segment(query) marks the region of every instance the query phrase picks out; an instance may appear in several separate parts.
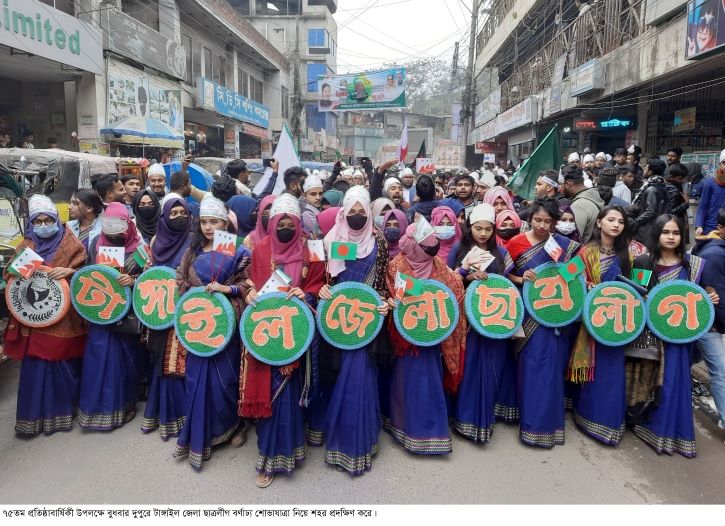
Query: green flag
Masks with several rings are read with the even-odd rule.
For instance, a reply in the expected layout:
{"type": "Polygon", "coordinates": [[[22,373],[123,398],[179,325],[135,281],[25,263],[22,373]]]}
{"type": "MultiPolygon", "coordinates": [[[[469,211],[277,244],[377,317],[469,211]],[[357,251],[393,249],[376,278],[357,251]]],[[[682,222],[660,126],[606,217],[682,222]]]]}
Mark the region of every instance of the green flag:
{"type": "Polygon", "coordinates": [[[149,258],[148,254],[143,244],[139,244],[137,250],[133,253],[133,258],[140,268],[144,268],[145,265],[149,258]]]}
{"type": "Polygon", "coordinates": [[[331,249],[330,258],[338,260],[357,260],[357,244],[353,243],[343,242],[332,242],[331,249]]]}
{"type": "Polygon", "coordinates": [[[564,279],[567,283],[572,281],[575,277],[582,273],[585,269],[585,265],[583,261],[580,256],[576,256],[566,263],[560,268],[559,272],[564,279]]]}
{"type": "Polygon", "coordinates": [[[529,157],[515,173],[508,185],[509,188],[516,194],[525,199],[533,199],[535,195],[535,187],[538,177],[540,171],[549,169],[558,170],[561,163],[561,156],[559,131],[559,127],[556,123],[554,126],[529,157]]]}
{"type": "Polygon", "coordinates": [[[421,158],[425,158],[427,157],[426,152],[426,144],[424,139],[420,147],[419,151],[414,160],[408,166],[409,168],[414,169],[416,168],[416,161],[415,159],[421,158]]]}
{"type": "Polygon", "coordinates": [[[652,271],[645,269],[633,268],[632,270],[631,279],[638,284],[643,285],[641,286],[647,287],[650,281],[652,275],[652,271]]]}

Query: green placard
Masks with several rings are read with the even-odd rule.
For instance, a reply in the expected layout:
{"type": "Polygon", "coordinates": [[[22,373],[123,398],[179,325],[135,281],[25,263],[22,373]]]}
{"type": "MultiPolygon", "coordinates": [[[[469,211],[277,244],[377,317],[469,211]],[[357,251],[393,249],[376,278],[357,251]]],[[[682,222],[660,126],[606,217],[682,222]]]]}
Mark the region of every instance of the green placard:
{"type": "Polygon", "coordinates": [[[394,310],[393,317],[397,330],[406,341],[418,346],[432,346],[440,343],[452,334],[459,320],[459,308],[454,294],[448,287],[439,282],[432,280],[422,280],[420,295],[406,295],[399,301],[394,310]]]}
{"type": "Polygon", "coordinates": [[[597,341],[605,345],[615,347],[624,345],[631,342],[637,338],[645,327],[646,323],[646,314],[644,301],[634,288],[624,283],[616,282],[606,282],[598,285],[590,290],[586,297],[583,313],[583,320],[590,335],[597,341]]]}
{"type": "Polygon", "coordinates": [[[580,317],[583,307],[586,294],[586,283],[581,274],[567,283],[560,271],[564,264],[556,263],[547,263],[535,268],[537,278],[534,282],[529,281],[525,282],[523,290],[524,303],[530,315],[542,325],[549,327],[563,327],[575,321],[580,317]]]}
{"type": "Polygon", "coordinates": [[[71,281],[71,299],[74,307],[81,317],[92,323],[103,325],[112,324],[118,322],[127,314],[131,307],[131,287],[123,287],[117,282],[121,274],[118,270],[104,265],[90,265],[79,270],[75,273],[71,281]]]}
{"type": "Polygon", "coordinates": [[[714,321],[714,307],[706,291],[699,286],[691,282],[683,280],[671,280],[657,285],[649,292],[647,300],[647,324],[654,334],[666,342],[678,344],[696,341],[709,331],[714,321]]]}
{"type": "Polygon", "coordinates": [[[133,293],[133,306],[135,314],[144,325],[155,330],[162,330],[171,327],[174,323],[175,306],[179,298],[176,280],[176,271],[168,267],[160,266],[150,268],[141,274],[136,282],[133,293]]]}
{"type": "Polygon", "coordinates": [[[275,366],[287,365],[298,359],[309,347],[315,333],[315,322],[309,307],[295,296],[288,300],[285,293],[268,293],[259,297],[255,305],[246,307],[239,325],[240,334],[245,347],[253,356],[264,363],[275,366]]]}
{"type": "Polygon", "coordinates": [[[221,293],[208,293],[204,287],[193,287],[178,300],[174,317],[174,326],[177,338],[188,351],[198,356],[209,357],[221,352],[231,342],[236,326],[236,318],[234,310],[229,300],[221,293]]]}
{"type": "Polygon", "coordinates": [[[513,336],[522,324],[525,312],[520,293],[514,284],[504,276],[489,274],[487,280],[475,281],[468,286],[465,299],[465,307],[467,318],[472,328],[482,335],[494,339],[504,339],[513,336]]]}
{"type": "Polygon", "coordinates": [[[384,319],[376,309],[382,302],[378,293],[373,289],[365,284],[353,282],[344,282],[331,288],[332,300],[320,300],[317,309],[316,316],[317,326],[323,338],[336,347],[347,350],[359,349],[369,344],[377,335],[382,327],[384,319]]]}

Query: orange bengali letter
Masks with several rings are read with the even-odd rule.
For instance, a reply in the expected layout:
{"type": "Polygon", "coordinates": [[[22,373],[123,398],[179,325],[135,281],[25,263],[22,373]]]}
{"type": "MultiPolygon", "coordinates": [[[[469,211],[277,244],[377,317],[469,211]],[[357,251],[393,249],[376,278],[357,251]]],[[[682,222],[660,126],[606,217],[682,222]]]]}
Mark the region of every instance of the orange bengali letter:
{"type": "Polygon", "coordinates": [[[264,346],[269,342],[270,338],[277,339],[281,336],[283,347],[288,350],[294,349],[295,345],[295,340],[292,328],[292,319],[299,314],[299,308],[292,306],[284,306],[279,308],[266,310],[252,313],[250,317],[253,322],[258,322],[254,329],[251,338],[255,345],[264,346]]]}
{"type": "Polygon", "coordinates": [[[189,343],[200,343],[208,347],[217,348],[224,344],[226,339],[223,335],[211,336],[217,331],[217,323],[215,316],[222,314],[222,309],[214,304],[211,300],[207,298],[193,297],[184,302],[182,306],[182,314],[179,320],[181,324],[189,327],[184,336],[189,343]]]}
{"type": "Polygon", "coordinates": [[[557,305],[564,311],[571,311],[574,307],[574,303],[571,298],[569,288],[562,276],[558,274],[554,276],[538,278],[533,284],[534,289],[541,289],[541,299],[533,301],[533,308],[537,310],[557,305]]]}
{"type": "Polygon", "coordinates": [[[372,303],[368,303],[361,300],[347,297],[341,293],[336,296],[332,301],[326,313],[325,320],[326,326],[333,330],[340,329],[344,335],[349,335],[356,332],[358,337],[364,337],[368,327],[372,323],[375,318],[376,305],[372,303]]]}
{"type": "Polygon", "coordinates": [[[699,325],[697,317],[697,302],[704,300],[704,296],[700,293],[688,292],[684,295],[671,295],[663,299],[657,307],[657,313],[663,316],[669,315],[668,324],[674,327],[680,326],[686,314],[686,326],[688,330],[693,330],[697,329],[699,325]]]}
{"type": "Polygon", "coordinates": [[[592,302],[595,307],[591,315],[591,321],[593,326],[598,327],[602,327],[606,325],[608,321],[613,321],[613,330],[617,334],[629,333],[635,331],[635,309],[642,303],[639,299],[628,291],[615,287],[605,287],[601,289],[602,296],[598,296],[592,302]]]}
{"type": "Polygon", "coordinates": [[[513,329],[518,312],[516,303],[517,291],[509,288],[494,288],[481,283],[475,291],[479,296],[478,308],[481,316],[480,320],[482,325],[498,325],[508,329],[513,329]]]}
{"type": "Polygon", "coordinates": [[[402,321],[403,327],[408,330],[413,330],[418,326],[420,321],[426,321],[426,330],[431,331],[448,328],[452,325],[446,307],[447,294],[442,289],[435,292],[424,292],[417,296],[407,296],[402,299],[402,305],[412,305],[405,310],[402,321]]]}
{"type": "Polygon", "coordinates": [[[142,311],[147,317],[155,312],[158,314],[159,318],[163,320],[173,315],[175,310],[174,295],[176,284],[175,280],[171,279],[160,279],[158,280],[148,280],[138,283],[139,293],[142,299],[147,302],[142,307],[142,311]]]}
{"type": "Polygon", "coordinates": [[[98,312],[98,317],[104,320],[109,320],[117,306],[126,304],[126,299],[120,294],[116,292],[107,277],[103,273],[96,271],[92,271],[89,276],[82,276],[78,278],[82,286],[75,299],[83,306],[92,307],[99,307],[105,304],[105,307],[98,312]]]}

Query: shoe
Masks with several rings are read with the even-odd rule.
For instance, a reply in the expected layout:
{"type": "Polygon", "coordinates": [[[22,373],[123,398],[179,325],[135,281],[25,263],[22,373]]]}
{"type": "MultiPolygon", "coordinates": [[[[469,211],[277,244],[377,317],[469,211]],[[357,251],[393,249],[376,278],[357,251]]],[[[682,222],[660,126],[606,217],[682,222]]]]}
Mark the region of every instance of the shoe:
{"type": "Polygon", "coordinates": [[[724,424],[722,419],[720,419],[717,425],[719,429],[724,430],[725,430],[725,424],[724,424]]]}
{"type": "Polygon", "coordinates": [[[260,474],[258,474],[255,481],[256,486],[260,488],[266,488],[271,485],[272,482],[274,478],[274,475],[268,476],[260,474]]]}
{"type": "Polygon", "coordinates": [[[240,447],[245,444],[247,439],[247,435],[246,428],[242,426],[242,429],[236,432],[233,436],[231,440],[231,445],[236,448],[240,447]]]}
{"type": "Polygon", "coordinates": [[[136,409],[134,408],[126,413],[124,419],[124,424],[131,422],[135,417],[136,415],[136,409]]]}

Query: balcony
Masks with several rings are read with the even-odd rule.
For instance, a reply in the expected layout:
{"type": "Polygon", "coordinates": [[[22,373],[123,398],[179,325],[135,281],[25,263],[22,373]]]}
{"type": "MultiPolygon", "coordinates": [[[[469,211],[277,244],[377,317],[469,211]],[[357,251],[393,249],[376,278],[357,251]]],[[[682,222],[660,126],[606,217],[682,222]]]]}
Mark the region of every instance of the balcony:
{"type": "Polygon", "coordinates": [[[331,14],[335,14],[337,7],[337,0],[308,0],[308,6],[324,6],[328,8],[331,14]]]}

